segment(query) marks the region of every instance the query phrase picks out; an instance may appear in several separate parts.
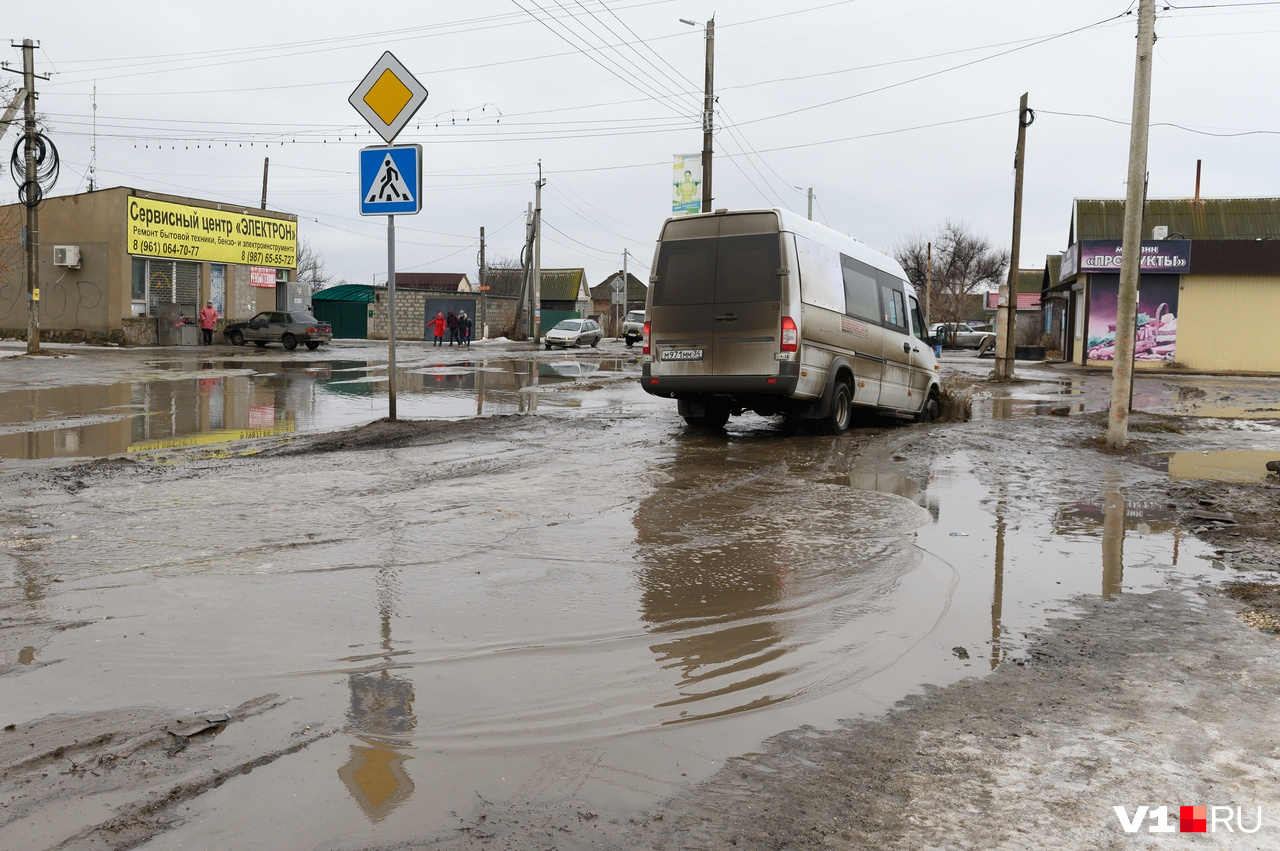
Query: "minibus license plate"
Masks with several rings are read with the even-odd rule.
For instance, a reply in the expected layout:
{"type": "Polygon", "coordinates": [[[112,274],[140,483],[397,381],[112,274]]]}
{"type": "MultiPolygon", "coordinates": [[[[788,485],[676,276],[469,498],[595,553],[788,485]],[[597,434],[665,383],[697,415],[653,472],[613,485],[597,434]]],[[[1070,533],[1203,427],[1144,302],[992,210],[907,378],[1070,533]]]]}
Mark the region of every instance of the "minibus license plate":
{"type": "Polygon", "coordinates": [[[701,361],[703,358],[703,349],[667,349],[662,351],[661,356],[661,361],[701,361]]]}

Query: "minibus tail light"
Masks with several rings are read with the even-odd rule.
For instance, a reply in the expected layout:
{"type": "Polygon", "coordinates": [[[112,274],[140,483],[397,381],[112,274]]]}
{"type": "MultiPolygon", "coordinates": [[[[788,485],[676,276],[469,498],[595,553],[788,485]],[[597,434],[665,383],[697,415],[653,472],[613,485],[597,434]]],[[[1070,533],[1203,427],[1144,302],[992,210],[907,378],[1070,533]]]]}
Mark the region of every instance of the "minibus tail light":
{"type": "Polygon", "coordinates": [[[781,322],[781,351],[793,353],[797,351],[798,347],[798,329],[794,320],[788,316],[783,316],[781,322]]]}
{"type": "Polygon", "coordinates": [[[650,321],[646,320],[643,325],[643,338],[642,355],[650,355],[650,321]]]}

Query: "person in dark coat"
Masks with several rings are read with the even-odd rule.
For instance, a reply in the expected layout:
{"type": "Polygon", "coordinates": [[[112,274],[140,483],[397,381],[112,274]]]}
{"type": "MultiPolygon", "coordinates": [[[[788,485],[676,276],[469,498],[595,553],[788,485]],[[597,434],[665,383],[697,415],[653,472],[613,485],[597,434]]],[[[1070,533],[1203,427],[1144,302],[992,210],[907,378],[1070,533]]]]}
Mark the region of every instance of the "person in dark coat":
{"type": "Polygon", "coordinates": [[[461,343],[464,347],[469,347],[472,335],[473,323],[470,317],[462,310],[458,316],[459,328],[459,335],[461,343]]]}
{"type": "Polygon", "coordinates": [[[446,319],[446,323],[449,334],[449,345],[452,346],[458,339],[458,327],[457,318],[453,311],[449,309],[446,319]]]}
{"type": "Polygon", "coordinates": [[[434,346],[442,346],[446,327],[446,320],[443,313],[438,312],[436,318],[431,322],[434,338],[434,346]]]}

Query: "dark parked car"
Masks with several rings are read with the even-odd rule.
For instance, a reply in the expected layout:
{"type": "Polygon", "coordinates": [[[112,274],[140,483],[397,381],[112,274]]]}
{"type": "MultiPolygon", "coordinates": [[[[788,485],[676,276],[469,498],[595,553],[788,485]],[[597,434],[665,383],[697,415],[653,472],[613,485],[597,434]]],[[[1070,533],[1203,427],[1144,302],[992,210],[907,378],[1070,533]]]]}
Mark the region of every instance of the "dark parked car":
{"type": "Polygon", "coordinates": [[[565,319],[557,324],[545,334],[543,339],[546,349],[550,350],[554,346],[566,348],[571,347],[579,347],[585,344],[596,347],[603,337],[603,331],[600,325],[591,319],[565,319]]]}
{"type": "Polygon", "coordinates": [[[312,351],[332,339],[332,326],[327,322],[323,322],[306,312],[264,311],[245,322],[230,323],[224,328],[224,336],[233,344],[239,346],[250,340],[260,348],[271,342],[279,342],[288,350],[294,350],[301,341],[312,351]]]}

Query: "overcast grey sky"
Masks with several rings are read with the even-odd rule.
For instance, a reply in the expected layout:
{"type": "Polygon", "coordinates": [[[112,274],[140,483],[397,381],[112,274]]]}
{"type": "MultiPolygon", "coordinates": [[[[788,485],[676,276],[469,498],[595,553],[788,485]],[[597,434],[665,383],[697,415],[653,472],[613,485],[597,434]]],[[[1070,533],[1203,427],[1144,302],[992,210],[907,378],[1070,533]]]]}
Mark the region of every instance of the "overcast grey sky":
{"type": "MultiPolygon", "coordinates": [[[[120,2],[10,3],[2,20],[7,43],[35,38],[41,110],[63,161],[55,196],[87,190],[91,164],[98,188],[120,185],[256,207],[260,200],[263,157],[271,157],[268,207],[293,213],[335,278],[364,283],[386,278],[386,218],[359,216],[358,149],[380,143],[346,99],[385,49],[394,52],[431,94],[398,142],[425,146],[424,212],[396,218],[398,270],[476,272],[479,227],[487,228],[489,257],[517,257],[541,159],[545,179],[543,266],[583,266],[592,286],[620,267],[622,250],[631,250],[633,271],[645,278],[658,228],[670,211],[672,156],[700,151],[704,32],[679,21],[715,19],[716,122],[714,184],[717,208],[784,206],[804,214],[807,186],[815,188],[815,219],[885,250],[914,233],[931,234],[945,218],[962,220],[1003,248],[1010,244],[1017,103],[1026,90],[1038,118],[1029,130],[1021,266],[1042,267],[1045,254],[1065,249],[1073,197],[1124,198],[1136,30],[1136,0],[733,0],[475,0],[469,3],[249,3],[120,2]]],[[[1280,123],[1275,82],[1280,74],[1280,3],[1231,1],[1161,5],[1154,67],[1149,197],[1191,197],[1197,159],[1203,159],[1205,197],[1255,197],[1280,195],[1280,123]]],[[[17,197],[11,180],[0,181],[0,203],[17,197]]],[[[12,49],[8,67],[21,68],[21,50],[12,49]]],[[[2,141],[7,155],[17,138],[12,130],[2,141]]]]}

